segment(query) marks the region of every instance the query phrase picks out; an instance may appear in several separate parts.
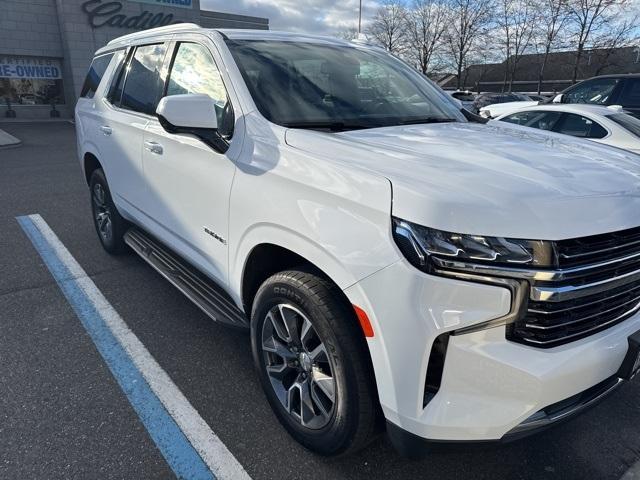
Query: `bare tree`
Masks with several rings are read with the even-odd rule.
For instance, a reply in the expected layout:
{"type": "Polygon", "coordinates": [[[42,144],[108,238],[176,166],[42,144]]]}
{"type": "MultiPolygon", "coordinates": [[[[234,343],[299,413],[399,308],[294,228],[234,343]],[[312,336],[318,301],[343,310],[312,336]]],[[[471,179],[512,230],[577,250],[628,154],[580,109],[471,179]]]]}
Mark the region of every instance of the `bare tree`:
{"type": "Polygon", "coordinates": [[[557,48],[561,31],[568,21],[568,15],[567,0],[540,0],[537,4],[537,11],[535,17],[535,22],[538,28],[535,30],[539,35],[536,42],[542,51],[542,57],[538,74],[537,93],[541,94],[545,71],[550,53],[557,48]]]}
{"type": "Polygon", "coordinates": [[[501,43],[505,54],[505,68],[503,84],[503,90],[512,91],[514,79],[518,64],[522,56],[531,43],[534,27],[536,23],[534,20],[534,4],[532,0],[499,0],[500,13],[497,20],[499,26],[502,31],[501,43]]]}
{"type": "Polygon", "coordinates": [[[458,88],[461,88],[462,82],[462,75],[463,69],[468,65],[468,57],[473,48],[477,46],[479,38],[484,32],[491,19],[491,0],[451,0],[449,6],[451,14],[451,19],[446,34],[446,42],[450,53],[453,66],[456,70],[457,76],[458,88]]]}
{"type": "Polygon", "coordinates": [[[406,24],[407,12],[401,0],[385,0],[375,14],[368,27],[366,32],[372,40],[391,53],[400,54],[404,49],[406,41],[406,24]]]}
{"type": "Polygon", "coordinates": [[[443,37],[448,25],[449,15],[449,11],[442,0],[415,0],[413,5],[406,18],[407,24],[407,55],[418,67],[423,74],[427,74],[430,68],[434,55],[442,46],[443,37]]]}
{"type": "Polygon", "coordinates": [[[341,29],[334,32],[334,36],[341,39],[349,41],[353,40],[359,36],[357,27],[347,27],[341,29]]]}
{"type": "Polygon", "coordinates": [[[617,27],[624,23],[624,16],[628,14],[628,9],[631,0],[569,0],[570,19],[574,28],[574,39],[576,50],[572,75],[572,83],[576,83],[581,60],[587,48],[598,48],[604,43],[608,43],[617,37],[620,31],[617,27]]]}
{"type": "Polygon", "coordinates": [[[629,14],[624,16],[613,24],[609,26],[603,34],[594,39],[594,45],[599,49],[598,66],[594,73],[595,76],[602,74],[606,68],[612,66],[624,67],[627,65],[616,65],[611,59],[612,56],[619,48],[635,46],[638,40],[637,29],[639,18],[638,14],[633,15],[629,14]]]}

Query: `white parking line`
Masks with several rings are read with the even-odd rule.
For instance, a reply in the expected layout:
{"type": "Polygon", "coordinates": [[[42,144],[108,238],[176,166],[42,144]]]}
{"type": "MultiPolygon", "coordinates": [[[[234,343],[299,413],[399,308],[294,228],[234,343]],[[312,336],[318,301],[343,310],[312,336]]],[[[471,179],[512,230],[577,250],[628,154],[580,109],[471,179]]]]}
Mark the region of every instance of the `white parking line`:
{"type": "MultiPolygon", "coordinates": [[[[17,218],[23,229],[36,248],[85,327],[154,440],[178,476],[198,476],[198,466],[184,466],[191,458],[187,447],[174,438],[181,431],[214,476],[221,479],[250,480],[249,475],[168,376],[107,300],[40,215],[36,214],[17,218]],[[135,376],[139,372],[180,430],[172,430],[173,422],[164,420],[162,413],[147,405],[154,399],[136,384],[135,376]],[[112,337],[120,345],[112,345],[112,337]],[[136,369],[127,368],[131,363],[136,369]],[[123,349],[126,355],[118,355],[123,349]]],[[[196,454],[194,463],[198,463],[196,454]]]]}

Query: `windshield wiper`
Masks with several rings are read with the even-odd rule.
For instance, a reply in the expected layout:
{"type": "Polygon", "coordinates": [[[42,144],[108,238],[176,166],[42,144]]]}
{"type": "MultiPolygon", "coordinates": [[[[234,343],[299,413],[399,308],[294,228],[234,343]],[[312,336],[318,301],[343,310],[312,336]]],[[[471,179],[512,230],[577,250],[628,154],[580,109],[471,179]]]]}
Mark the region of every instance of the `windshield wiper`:
{"type": "Polygon", "coordinates": [[[402,125],[422,124],[441,123],[446,123],[457,122],[457,120],[452,118],[432,117],[426,117],[424,118],[420,118],[408,120],[400,121],[399,124],[402,125]]]}
{"type": "Polygon", "coordinates": [[[470,111],[465,108],[463,108],[459,110],[461,111],[461,112],[469,122],[472,122],[484,124],[488,123],[489,119],[488,119],[470,111]]]}
{"type": "Polygon", "coordinates": [[[373,128],[373,126],[364,124],[340,122],[293,122],[281,124],[287,128],[310,129],[328,130],[337,132],[340,131],[373,128]]]}

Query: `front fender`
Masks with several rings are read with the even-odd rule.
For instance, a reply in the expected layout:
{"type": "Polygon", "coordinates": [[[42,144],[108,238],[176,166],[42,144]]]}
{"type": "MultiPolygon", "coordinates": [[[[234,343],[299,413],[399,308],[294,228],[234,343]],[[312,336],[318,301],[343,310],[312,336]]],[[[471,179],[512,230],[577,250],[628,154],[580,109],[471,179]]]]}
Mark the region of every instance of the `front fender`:
{"type": "Polygon", "coordinates": [[[391,185],[388,179],[359,168],[351,168],[343,162],[317,156],[289,147],[284,143],[282,132],[276,128],[248,120],[249,140],[238,164],[230,199],[229,243],[229,288],[240,300],[245,262],[256,245],[269,243],[282,247],[299,255],[325,273],[342,289],[391,264],[399,258],[391,233],[391,185]]]}

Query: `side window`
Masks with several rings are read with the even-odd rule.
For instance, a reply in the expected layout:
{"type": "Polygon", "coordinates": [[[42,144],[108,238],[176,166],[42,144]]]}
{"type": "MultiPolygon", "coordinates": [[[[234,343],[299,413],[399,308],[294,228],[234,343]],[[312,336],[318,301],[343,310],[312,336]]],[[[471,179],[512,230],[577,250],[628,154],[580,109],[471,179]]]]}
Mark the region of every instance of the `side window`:
{"type": "Polygon", "coordinates": [[[625,82],[624,88],[622,93],[620,99],[616,102],[625,107],[640,107],[640,79],[627,79],[625,82]]]}
{"type": "Polygon", "coordinates": [[[544,130],[552,130],[562,115],[560,112],[536,111],[526,111],[512,114],[500,120],[502,121],[544,130]]]}
{"type": "Polygon", "coordinates": [[[564,94],[563,103],[568,103],[607,104],[619,81],[617,78],[602,78],[582,82],[564,94]]]}
{"type": "Polygon", "coordinates": [[[161,95],[163,84],[160,72],[166,51],[166,46],[162,44],[138,46],[128,66],[120,107],[154,116],[156,107],[161,95]]]}
{"type": "Polygon", "coordinates": [[[562,123],[556,131],[558,132],[576,137],[596,139],[603,138],[607,135],[606,129],[592,120],[576,114],[565,114],[562,123]]]}
{"type": "Polygon", "coordinates": [[[107,96],[107,100],[114,105],[119,106],[122,94],[122,89],[126,75],[126,60],[128,57],[126,50],[123,50],[116,53],[116,64],[107,96]]]}
{"type": "Polygon", "coordinates": [[[625,113],[614,113],[616,114],[609,115],[608,118],[624,128],[632,134],[639,138],[640,138],[640,119],[625,113]]]}
{"type": "Polygon", "coordinates": [[[219,133],[229,139],[232,135],[234,124],[234,113],[220,73],[211,54],[206,47],[195,43],[179,43],[170,71],[167,87],[166,96],[182,94],[206,94],[214,100],[219,133]]]}
{"type": "Polygon", "coordinates": [[[111,54],[102,55],[94,58],[92,62],[82,87],[80,96],[90,99],[94,97],[96,91],[114,54],[110,53],[111,54]]]}

